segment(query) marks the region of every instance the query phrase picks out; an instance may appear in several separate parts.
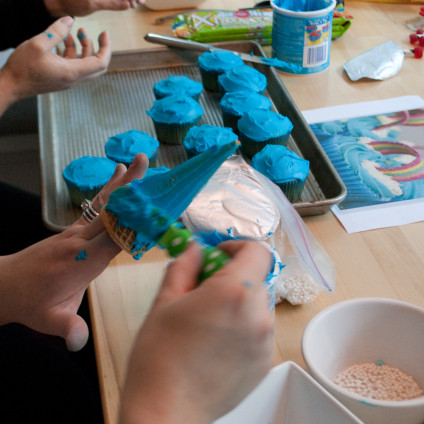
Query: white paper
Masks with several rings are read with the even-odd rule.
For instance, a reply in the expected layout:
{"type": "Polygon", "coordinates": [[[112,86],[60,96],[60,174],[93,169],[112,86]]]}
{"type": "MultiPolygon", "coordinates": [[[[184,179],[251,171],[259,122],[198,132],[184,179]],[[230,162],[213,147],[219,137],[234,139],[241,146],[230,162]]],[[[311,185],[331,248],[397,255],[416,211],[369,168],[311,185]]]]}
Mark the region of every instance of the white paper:
{"type": "Polygon", "coordinates": [[[383,100],[355,103],[310,110],[302,111],[302,113],[308,124],[312,124],[316,123],[366,116],[389,113],[407,109],[421,108],[424,107],[424,100],[418,96],[402,96],[404,97],[391,98],[383,100]]]}
{"type": "MultiPolygon", "coordinates": [[[[342,224],[348,233],[352,233],[387,227],[396,226],[417,222],[424,221],[424,199],[414,199],[371,206],[367,206],[342,210],[336,205],[331,208],[332,211],[342,224]]],[[[303,114],[308,124],[318,123],[360,117],[369,116],[419,108],[424,108],[424,99],[418,96],[402,96],[404,97],[393,98],[382,100],[344,105],[304,111],[303,114]]]]}
{"type": "Polygon", "coordinates": [[[413,200],[407,200],[393,203],[342,210],[337,206],[333,206],[331,210],[343,225],[348,233],[352,233],[387,227],[402,225],[422,221],[424,220],[424,199],[415,199],[413,200]]]}

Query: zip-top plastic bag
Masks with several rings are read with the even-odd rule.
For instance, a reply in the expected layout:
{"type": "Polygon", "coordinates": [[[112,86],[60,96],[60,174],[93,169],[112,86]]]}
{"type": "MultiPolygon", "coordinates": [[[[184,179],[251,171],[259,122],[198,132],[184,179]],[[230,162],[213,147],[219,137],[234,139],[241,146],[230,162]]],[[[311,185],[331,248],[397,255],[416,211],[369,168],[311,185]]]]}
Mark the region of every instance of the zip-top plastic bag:
{"type": "Polygon", "coordinates": [[[293,304],[300,304],[312,302],[322,290],[333,295],[335,288],[335,268],[333,262],[315,238],[293,206],[288,200],[280,188],[259,172],[255,170],[255,174],[267,193],[274,202],[280,214],[282,227],[290,246],[284,248],[284,255],[281,259],[283,264],[288,266],[281,271],[279,282],[276,285],[277,302],[284,298],[293,304]]]}

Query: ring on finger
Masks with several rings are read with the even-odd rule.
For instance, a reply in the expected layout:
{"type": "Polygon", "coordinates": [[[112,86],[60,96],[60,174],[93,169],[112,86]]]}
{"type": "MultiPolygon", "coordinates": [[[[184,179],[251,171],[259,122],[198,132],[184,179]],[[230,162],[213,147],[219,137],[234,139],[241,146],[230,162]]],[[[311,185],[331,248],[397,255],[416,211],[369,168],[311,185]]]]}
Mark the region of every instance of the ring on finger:
{"type": "Polygon", "coordinates": [[[81,206],[83,213],[82,215],[88,223],[89,223],[99,215],[99,214],[93,207],[92,201],[86,199],[82,202],[81,206]]]}

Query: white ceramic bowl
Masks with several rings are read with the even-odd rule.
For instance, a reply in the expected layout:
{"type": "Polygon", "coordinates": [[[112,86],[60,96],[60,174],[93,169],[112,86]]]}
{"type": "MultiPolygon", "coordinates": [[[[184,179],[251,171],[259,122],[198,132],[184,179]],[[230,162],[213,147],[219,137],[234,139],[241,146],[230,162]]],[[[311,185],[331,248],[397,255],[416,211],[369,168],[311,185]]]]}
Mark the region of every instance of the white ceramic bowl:
{"type": "Polygon", "coordinates": [[[195,8],[206,0],[143,0],[143,4],[150,9],[155,10],[169,10],[186,9],[195,8]]]}
{"type": "Polygon", "coordinates": [[[402,401],[387,401],[365,398],[340,387],[333,382],[337,374],[354,364],[379,361],[396,368],[413,377],[420,386],[424,389],[424,309],[402,301],[380,298],[358,298],[337,303],[318,313],[309,323],[305,329],[302,340],[302,353],[308,369],[312,376],[356,415],[367,424],[424,424],[424,397],[402,401]]]}
{"type": "Polygon", "coordinates": [[[305,371],[293,362],[287,361],[273,368],[256,388],[234,409],[224,416],[217,420],[212,424],[265,424],[269,423],[290,424],[363,424],[360,420],[324,389],[305,371]]]}

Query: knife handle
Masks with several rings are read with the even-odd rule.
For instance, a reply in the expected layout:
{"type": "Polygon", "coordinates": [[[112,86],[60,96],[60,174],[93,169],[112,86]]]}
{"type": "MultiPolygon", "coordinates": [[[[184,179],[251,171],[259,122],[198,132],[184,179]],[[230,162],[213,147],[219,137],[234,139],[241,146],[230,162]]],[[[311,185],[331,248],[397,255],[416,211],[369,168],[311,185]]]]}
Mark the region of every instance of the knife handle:
{"type": "MultiPolygon", "coordinates": [[[[176,224],[172,224],[166,232],[161,237],[158,242],[159,246],[166,248],[171,257],[175,257],[184,251],[189,243],[193,238],[193,234],[187,229],[183,228],[179,228],[176,224]]],[[[217,247],[205,246],[202,249],[202,259],[203,259],[201,271],[199,275],[199,282],[200,282],[208,278],[224,266],[229,261],[230,257],[217,247]]]]}
{"type": "Polygon", "coordinates": [[[200,51],[211,51],[215,48],[210,45],[193,41],[172,37],[165,36],[153,33],[147,33],[144,38],[147,41],[153,43],[165,45],[178,48],[185,49],[200,51]]]}

